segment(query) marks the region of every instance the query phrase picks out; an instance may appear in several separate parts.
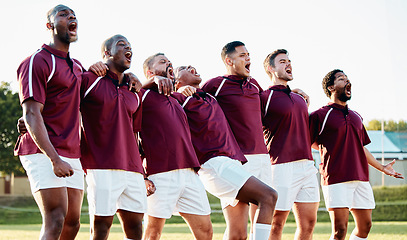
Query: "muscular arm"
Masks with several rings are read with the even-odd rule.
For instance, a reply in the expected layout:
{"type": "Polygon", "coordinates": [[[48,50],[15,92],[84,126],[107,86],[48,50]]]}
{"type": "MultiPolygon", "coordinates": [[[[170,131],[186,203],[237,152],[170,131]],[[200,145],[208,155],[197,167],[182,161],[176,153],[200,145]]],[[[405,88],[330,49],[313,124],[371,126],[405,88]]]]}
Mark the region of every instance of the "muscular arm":
{"type": "Polygon", "coordinates": [[[69,164],[61,160],[61,159],[50,141],[41,113],[43,109],[43,104],[40,103],[33,100],[27,100],[22,104],[23,112],[23,117],[28,131],[36,144],[41,151],[51,160],[53,167],[54,172],[56,176],[61,177],[67,177],[73,175],[74,171],[69,164]]]}
{"type": "Polygon", "coordinates": [[[394,160],[390,163],[386,165],[382,165],[379,161],[378,162],[366,147],[364,147],[364,151],[367,158],[368,164],[387,175],[392,176],[396,178],[400,178],[404,179],[404,177],[399,173],[394,170],[393,167],[395,160],[394,160]]]}

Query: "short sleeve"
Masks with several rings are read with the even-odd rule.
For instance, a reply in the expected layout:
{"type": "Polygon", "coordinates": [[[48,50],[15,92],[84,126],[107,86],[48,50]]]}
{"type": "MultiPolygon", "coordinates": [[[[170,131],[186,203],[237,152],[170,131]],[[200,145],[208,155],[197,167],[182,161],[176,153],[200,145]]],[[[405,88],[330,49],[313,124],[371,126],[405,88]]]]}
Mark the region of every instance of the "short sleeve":
{"type": "Polygon", "coordinates": [[[135,113],[133,115],[133,131],[134,133],[139,132],[141,131],[142,119],[142,105],[141,101],[143,94],[141,91],[137,93],[134,93],[138,96],[139,106],[135,113]]]}
{"type": "Polygon", "coordinates": [[[318,114],[317,112],[314,112],[310,114],[309,121],[309,128],[311,144],[314,144],[317,140],[319,134],[320,128],[321,128],[319,119],[318,114]]]}
{"type": "Polygon", "coordinates": [[[19,83],[19,90],[20,102],[21,104],[28,99],[32,99],[40,103],[45,104],[46,98],[47,81],[50,74],[50,67],[46,60],[43,56],[39,55],[36,53],[22,62],[17,71],[17,75],[19,83]]]}

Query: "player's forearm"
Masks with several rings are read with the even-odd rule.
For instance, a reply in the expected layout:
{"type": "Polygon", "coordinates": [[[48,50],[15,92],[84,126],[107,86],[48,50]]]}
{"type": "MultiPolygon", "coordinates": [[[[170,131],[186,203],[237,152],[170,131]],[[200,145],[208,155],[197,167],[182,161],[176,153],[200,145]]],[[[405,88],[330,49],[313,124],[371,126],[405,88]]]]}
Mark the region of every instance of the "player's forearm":
{"type": "Polygon", "coordinates": [[[24,115],[23,115],[25,123],[26,123],[27,129],[35,143],[42,152],[51,159],[52,162],[54,163],[60,160],[59,156],[49,139],[47,131],[42,117],[40,113],[33,112],[33,111],[28,110],[24,111],[24,115]]]}
{"type": "Polygon", "coordinates": [[[378,161],[376,159],[370,152],[366,147],[364,147],[364,151],[369,165],[370,165],[380,171],[383,172],[384,168],[384,166],[378,161]]]}

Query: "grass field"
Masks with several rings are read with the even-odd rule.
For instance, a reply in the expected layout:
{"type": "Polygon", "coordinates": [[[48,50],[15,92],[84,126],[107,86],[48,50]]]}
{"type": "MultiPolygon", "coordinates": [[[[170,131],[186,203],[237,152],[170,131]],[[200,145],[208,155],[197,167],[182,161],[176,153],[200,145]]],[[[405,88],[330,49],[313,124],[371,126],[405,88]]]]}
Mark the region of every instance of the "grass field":
{"type": "MultiPolygon", "coordinates": [[[[369,240],[407,240],[407,222],[374,222],[371,232],[369,236],[369,240]]],[[[0,225],[0,239],[5,240],[21,240],[38,239],[41,226],[37,224],[35,225],[0,225]]],[[[163,235],[161,239],[166,240],[189,240],[193,238],[186,224],[166,224],[163,235]]],[[[329,239],[330,233],[330,223],[326,222],[318,222],[314,232],[314,240],[325,240],[329,239]]],[[[119,224],[114,224],[110,232],[109,240],[123,240],[123,234],[119,224]]],[[[284,229],[283,240],[293,239],[296,226],[295,223],[288,223],[284,229]]],[[[214,235],[213,239],[222,239],[223,233],[225,229],[225,224],[221,223],[213,223],[214,235]]],[[[82,224],[80,231],[77,238],[79,240],[89,240],[89,224],[82,224]]],[[[353,230],[354,224],[350,222],[347,238],[348,239],[351,231],[353,230]]]]}
{"type": "MultiPolygon", "coordinates": [[[[373,212],[373,226],[368,240],[407,240],[407,186],[399,187],[373,188],[376,201],[376,208],[373,212]]],[[[41,216],[37,207],[32,197],[19,198],[3,197],[0,200],[0,239],[26,240],[31,239],[38,239],[41,226],[41,216]]],[[[191,233],[181,217],[175,216],[168,220],[163,233],[162,239],[174,239],[178,240],[193,239],[191,233]]],[[[220,210],[220,205],[219,200],[212,196],[208,195],[211,207],[214,211],[211,215],[214,231],[214,239],[222,239],[225,228],[224,218],[220,210]]],[[[315,240],[324,240],[329,239],[331,230],[329,216],[325,209],[318,212],[318,221],[315,228],[314,235],[315,240]]],[[[89,220],[87,203],[85,198],[82,209],[81,224],[80,232],[77,239],[89,239],[89,220]]],[[[290,212],[284,231],[283,239],[293,239],[296,227],[294,221],[294,216],[290,212]]],[[[123,234],[117,218],[115,218],[109,239],[123,239],[123,234]]],[[[349,231],[348,238],[354,226],[352,217],[350,214],[349,231]]],[[[320,207],[325,207],[322,197],[320,207]]]]}

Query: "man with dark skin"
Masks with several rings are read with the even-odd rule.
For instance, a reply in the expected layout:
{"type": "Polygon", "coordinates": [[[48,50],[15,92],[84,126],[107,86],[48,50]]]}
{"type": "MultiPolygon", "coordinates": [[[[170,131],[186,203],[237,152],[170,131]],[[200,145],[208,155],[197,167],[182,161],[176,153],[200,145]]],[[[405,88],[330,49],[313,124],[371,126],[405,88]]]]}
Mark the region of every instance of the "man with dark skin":
{"type": "MultiPolygon", "coordinates": [[[[115,35],[103,42],[102,49],[102,55],[105,63],[109,69],[105,77],[99,77],[92,72],[84,72],[81,90],[81,101],[82,127],[81,145],[82,153],[81,160],[83,167],[86,171],[87,190],[91,223],[91,234],[94,239],[107,239],[113,220],[114,214],[117,213],[125,234],[125,239],[142,239],[142,219],[147,207],[146,190],[144,186],[144,172],[140,155],[138,149],[137,138],[141,125],[141,95],[130,91],[127,86],[130,80],[124,73],[130,66],[133,55],[131,45],[123,35],[115,35]]],[[[147,195],[154,193],[155,188],[151,181],[146,180],[147,195]]]]}
{"type": "Polygon", "coordinates": [[[74,239],[79,229],[80,224],[79,220],[83,194],[83,172],[79,159],[80,155],[79,142],[79,89],[83,69],[79,62],[69,57],[69,43],[77,41],[77,21],[74,11],[65,5],[59,5],[48,11],[46,27],[51,32],[51,42],[47,45],[43,45],[42,49],[23,61],[18,70],[20,89],[20,99],[23,110],[23,117],[27,126],[28,133],[20,136],[16,148],[15,152],[20,158],[29,178],[32,192],[41,212],[43,222],[40,239],[74,239]]]}
{"type": "Polygon", "coordinates": [[[372,225],[372,211],[375,207],[373,192],[369,182],[369,173],[368,164],[387,175],[397,178],[405,178],[393,169],[395,160],[385,165],[376,160],[365,146],[370,143],[362,118],[357,112],[349,108],[347,102],[351,97],[351,83],[347,76],[342,70],[334,69],[323,78],[322,85],[325,93],[330,100],[328,104],[310,114],[310,131],[312,147],[320,151],[321,159],[320,169],[321,177],[321,183],[326,205],[331,219],[332,233],[330,240],[342,240],[346,237],[349,215],[351,211],[355,221],[355,228],[348,240],[366,240],[372,225]]]}
{"type": "MultiPolygon", "coordinates": [[[[194,147],[201,165],[201,168],[198,173],[207,191],[221,200],[222,208],[225,213],[225,218],[231,215],[226,213],[234,208],[227,208],[228,204],[234,206],[239,202],[256,204],[258,207],[256,215],[254,219],[254,228],[253,239],[258,240],[267,239],[270,232],[268,228],[271,222],[278,193],[248,172],[243,168],[242,164],[247,162],[236,141],[225,116],[221,108],[214,97],[200,89],[199,86],[202,80],[194,67],[190,66],[182,66],[175,69],[175,87],[186,96],[176,93],[171,95],[179,101],[187,115],[194,147]]],[[[236,225],[227,225],[231,232],[236,231],[236,225]]],[[[231,221],[226,220],[227,224],[231,221]]]]}

